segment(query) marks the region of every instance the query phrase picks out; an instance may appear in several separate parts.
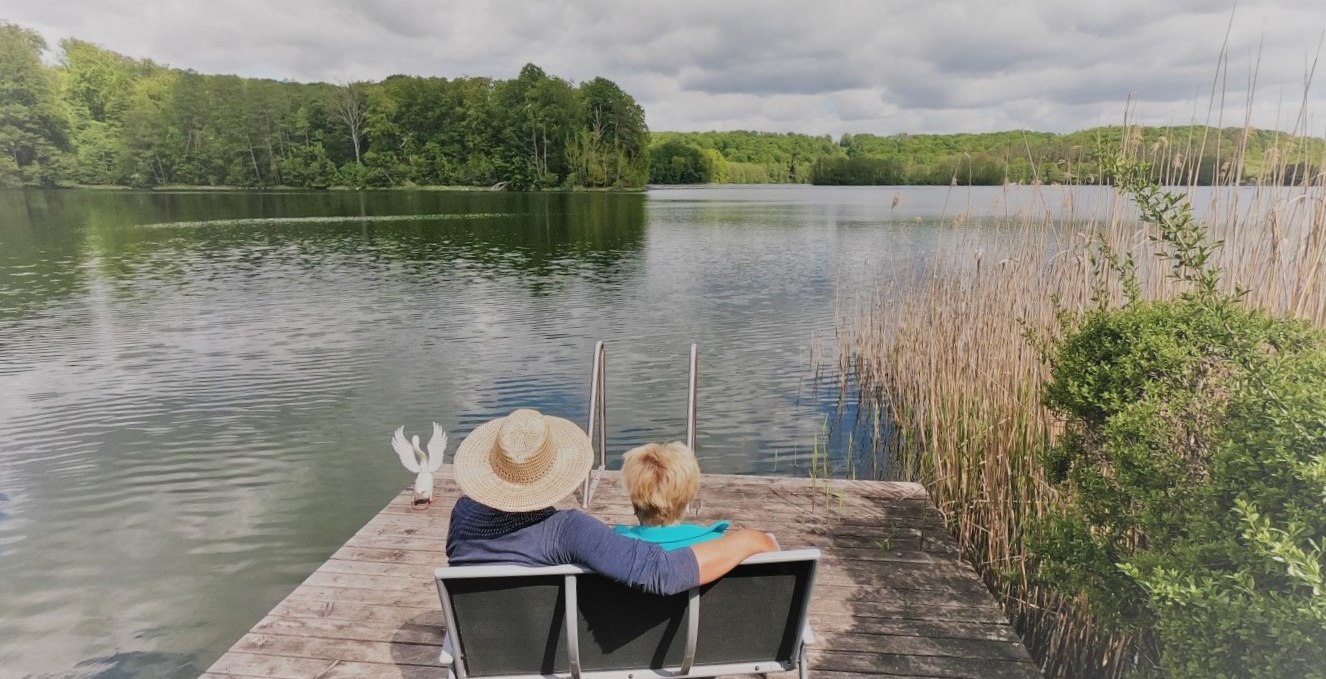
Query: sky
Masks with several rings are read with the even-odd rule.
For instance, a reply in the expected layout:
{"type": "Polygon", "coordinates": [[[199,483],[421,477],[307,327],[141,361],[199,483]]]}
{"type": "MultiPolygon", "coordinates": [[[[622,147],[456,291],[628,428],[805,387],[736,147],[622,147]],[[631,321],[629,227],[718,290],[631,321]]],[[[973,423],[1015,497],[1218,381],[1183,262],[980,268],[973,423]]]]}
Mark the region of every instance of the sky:
{"type": "Polygon", "coordinates": [[[1162,125],[1211,122],[1292,130],[1306,109],[1304,133],[1325,134],[1326,67],[1303,93],[1326,30],[1326,0],[896,0],[803,2],[572,0],[509,2],[422,0],[0,0],[0,19],[38,30],[53,47],[65,36],[88,40],[119,52],[201,72],[304,81],[351,82],[393,75],[514,77],[528,61],[575,83],[600,76],[614,80],[643,104],[651,130],[766,130],[815,134],[976,132],[1021,129],[1062,132],[1125,121],[1162,125]]]}

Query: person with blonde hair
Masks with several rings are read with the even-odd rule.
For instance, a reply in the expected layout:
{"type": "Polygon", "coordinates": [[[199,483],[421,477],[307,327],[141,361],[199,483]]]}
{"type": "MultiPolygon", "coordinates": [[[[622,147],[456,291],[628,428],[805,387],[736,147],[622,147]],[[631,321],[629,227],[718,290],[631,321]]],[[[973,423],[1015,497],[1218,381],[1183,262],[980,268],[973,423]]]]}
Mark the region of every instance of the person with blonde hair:
{"type": "Polygon", "coordinates": [[[626,452],[622,472],[622,477],[629,493],[639,526],[618,525],[613,530],[629,537],[657,544],[669,551],[721,538],[731,524],[725,520],[707,526],[682,523],[685,514],[698,495],[700,470],[694,452],[680,441],[665,444],[649,443],[626,452]]]}

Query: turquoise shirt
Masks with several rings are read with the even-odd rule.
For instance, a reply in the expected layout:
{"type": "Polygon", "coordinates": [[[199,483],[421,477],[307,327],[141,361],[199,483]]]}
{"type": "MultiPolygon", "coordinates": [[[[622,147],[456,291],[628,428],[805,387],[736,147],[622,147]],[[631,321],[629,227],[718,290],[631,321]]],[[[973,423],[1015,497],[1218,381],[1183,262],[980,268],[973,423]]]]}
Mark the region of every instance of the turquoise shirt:
{"type": "Polygon", "coordinates": [[[671,551],[720,538],[730,525],[730,521],[720,521],[708,526],[692,524],[680,524],[669,526],[634,526],[620,525],[614,526],[613,530],[621,535],[660,545],[665,551],[671,551]]]}

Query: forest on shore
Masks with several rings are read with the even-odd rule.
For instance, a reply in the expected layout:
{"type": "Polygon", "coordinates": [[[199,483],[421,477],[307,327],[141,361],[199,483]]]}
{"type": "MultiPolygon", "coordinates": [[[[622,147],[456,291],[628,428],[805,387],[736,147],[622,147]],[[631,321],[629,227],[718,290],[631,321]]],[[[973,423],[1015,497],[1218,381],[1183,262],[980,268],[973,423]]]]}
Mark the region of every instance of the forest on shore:
{"type": "Polygon", "coordinates": [[[608,79],[598,78],[574,85],[529,63],[514,80],[391,76],[382,81],[344,84],[300,83],[195,73],[127,57],[81,40],[62,39],[55,67],[41,62],[46,43],[37,33],[9,23],[0,28],[0,185],[118,185],[144,188],[169,185],[308,188],[430,185],[503,186],[513,189],[640,186],[648,179],[644,112],[632,97],[608,79]]]}
{"type": "Polygon", "coordinates": [[[379,82],[305,83],[196,73],[125,56],[80,39],[61,40],[53,63],[42,62],[48,46],[38,33],[12,24],[0,24],[0,186],[123,186],[141,188],[180,186],[263,188],[495,187],[516,190],[640,187],[649,184],[762,183],[810,183],[828,185],[909,185],[1096,184],[1113,182],[1100,150],[1125,142],[1150,154],[1158,181],[1173,183],[1298,183],[1319,173],[1326,150],[1323,140],[1252,128],[1173,127],[1104,127],[1064,134],[1018,131],[971,134],[815,135],[751,131],[649,132],[643,108],[624,90],[605,77],[574,84],[528,63],[514,79],[391,76],[379,82]],[[1237,149],[1241,163],[1218,162],[1237,149]]]}
{"type": "Polygon", "coordinates": [[[934,134],[846,134],[836,141],[829,136],[743,131],[719,132],[656,132],[651,135],[650,158],[652,183],[809,183],[825,185],[915,185],[1100,184],[1113,182],[1108,149],[1126,144],[1153,159],[1155,179],[1164,183],[1298,183],[1320,171],[1326,152],[1326,140],[1293,136],[1279,131],[1248,128],[1195,126],[1170,127],[1108,126],[1062,134],[1018,130],[986,133],[934,134]],[[1221,161],[1237,151],[1241,160],[1237,164],[1221,161]]]}

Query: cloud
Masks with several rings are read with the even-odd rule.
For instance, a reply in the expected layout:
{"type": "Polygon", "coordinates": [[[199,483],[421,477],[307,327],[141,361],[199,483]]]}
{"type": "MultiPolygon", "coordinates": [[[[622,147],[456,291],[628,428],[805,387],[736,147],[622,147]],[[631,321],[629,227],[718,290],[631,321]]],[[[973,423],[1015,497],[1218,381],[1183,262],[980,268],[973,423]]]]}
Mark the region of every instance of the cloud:
{"type": "MultiPolygon", "coordinates": [[[[284,0],[216,0],[210,3],[110,0],[73,7],[68,4],[0,0],[0,16],[40,30],[51,41],[76,36],[124,53],[201,71],[296,80],[340,81],[381,78],[394,74],[511,77],[528,61],[575,82],[604,75],[640,99],[653,129],[766,129],[817,134],[984,131],[1011,127],[1061,131],[1120,121],[1125,103],[1136,98],[1138,120],[1160,124],[1188,122],[1195,110],[1204,116],[1225,47],[1225,76],[1218,88],[1225,100],[1224,119],[1240,121],[1249,109],[1257,125],[1291,124],[1326,23],[1326,6],[1316,0],[1246,0],[1238,4],[1193,0],[1119,0],[1109,3],[1069,3],[1041,0],[976,3],[959,0],[801,2],[744,0],[625,3],[594,0],[525,3],[418,0],[284,0]],[[1259,96],[1247,103],[1254,68],[1259,96]]],[[[1311,90],[1308,103],[1319,108],[1326,100],[1311,90]]]]}

